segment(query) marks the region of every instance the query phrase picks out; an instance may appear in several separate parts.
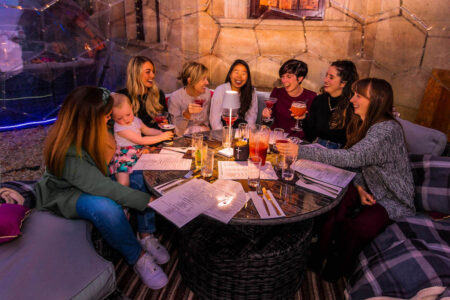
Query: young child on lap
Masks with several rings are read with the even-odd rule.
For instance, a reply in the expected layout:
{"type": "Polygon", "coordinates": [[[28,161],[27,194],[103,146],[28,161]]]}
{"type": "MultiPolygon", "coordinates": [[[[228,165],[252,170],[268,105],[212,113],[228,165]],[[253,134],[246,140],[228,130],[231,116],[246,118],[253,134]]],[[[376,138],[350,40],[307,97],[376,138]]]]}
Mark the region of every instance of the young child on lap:
{"type": "Polygon", "coordinates": [[[112,112],[112,118],[115,122],[114,127],[114,136],[116,141],[117,147],[114,157],[109,166],[111,174],[115,174],[117,181],[123,185],[129,186],[129,174],[133,173],[132,168],[140,157],[142,153],[143,146],[154,144],[173,138],[173,132],[169,131],[163,133],[159,130],[147,127],[138,117],[134,116],[129,98],[123,94],[113,93],[111,95],[114,100],[112,112]]]}

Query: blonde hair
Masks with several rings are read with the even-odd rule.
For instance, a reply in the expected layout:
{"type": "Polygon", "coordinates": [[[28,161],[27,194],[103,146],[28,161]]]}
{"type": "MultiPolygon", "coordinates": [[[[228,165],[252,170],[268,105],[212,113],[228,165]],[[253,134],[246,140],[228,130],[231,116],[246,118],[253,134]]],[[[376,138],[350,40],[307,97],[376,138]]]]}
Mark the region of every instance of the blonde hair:
{"type": "Polygon", "coordinates": [[[182,71],[178,77],[179,80],[181,80],[184,86],[189,86],[187,85],[193,86],[201,80],[207,75],[208,69],[207,67],[200,63],[194,62],[188,62],[183,65],[182,71]],[[189,83],[189,78],[191,79],[189,83]]]}
{"type": "Polygon", "coordinates": [[[133,113],[136,115],[140,108],[140,104],[139,97],[140,95],[145,104],[145,109],[148,114],[152,117],[165,108],[159,103],[160,94],[159,89],[154,81],[151,88],[146,88],[141,80],[142,70],[143,65],[147,62],[151,63],[154,69],[154,72],[156,72],[156,68],[152,61],[148,58],[144,56],[136,56],[131,58],[128,64],[127,69],[127,76],[126,87],[130,96],[131,104],[133,109],[133,113]],[[146,93],[147,97],[143,97],[146,93]]]}
{"type": "Polygon", "coordinates": [[[88,153],[94,161],[98,169],[105,175],[107,174],[107,163],[106,159],[107,147],[110,146],[105,118],[112,111],[113,101],[110,96],[103,100],[103,91],[99,88],[91,86],[81,86],[72,91],[65,100],[58,114],[57,120],[51,129],[45,141],[44,150],[44,156],[47,169],[53,174],[61,177],[68,148],[73,144],[76,148],[77,155],[81,157],[82,149],[88,153]]]}

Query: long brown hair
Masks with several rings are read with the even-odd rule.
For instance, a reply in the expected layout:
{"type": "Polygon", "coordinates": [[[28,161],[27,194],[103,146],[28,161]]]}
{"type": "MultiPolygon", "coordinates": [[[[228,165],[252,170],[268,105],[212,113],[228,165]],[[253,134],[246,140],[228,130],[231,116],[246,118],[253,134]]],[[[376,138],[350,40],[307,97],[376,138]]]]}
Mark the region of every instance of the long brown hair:
{"type": "Polygon", "coordinates": [[[156,73],[156,69],[154,64],[150,58],[143,56],[136,56],[131,58],[127,66],[127,76],[126,87],[130,96],[133,112],[136,115],[140,108],[140,104],[139,97],[141,97],[145,104],[145,109],[149,116],[154,116],[165,108],[159,103],[160,97],[159,89],[155,81],[153,81],[152,87],[147,90],[141,80],[142,70],[143,65],[147,62],[151,63],[153,67],[154,72],[156,73]]]}
{"type": "Polygon", "coordinates": [[[396,121],[392,112],[393,102],[393,91],[391,85],[386,81],[382,79],[372,78],[365,78],[355,82],[352,87],[353,92],[366,97],[370,102],[366,115],[363,121],[359,115],[353,114],[347,128],[347,142],[344,148],[349,148],[364,138],[367,132],[371,126],[378,122],[389,120],[394,120],[396,121]]]}
{"type": "Polygon", "coordinates": [[[353,93],[352,90],[352,84],[359,78],[356,67],[352,61],[346,60],[338,60],[331,63],[331,66],[335,67],[338,75],[345,84],[341,95],[339,98],[336,108],[332,113],[329,123],[331,129],[343,129],[349,121],[353,112],[352,108],[349,101],[351,98],[353,93]]]}
{"type": "Polygon", "coordinates": [[[89,86],[82,86],[73,90],[66,98],[58,114],[57,120],[51,129],[45,141],[44,150],[44,155],[46,166],[49,172],[57,176],[61,177],[68,148],[72,145],[75,145],[77,154],[81,157],[83,149],[91,156],[99,170],[106,175],[107,171],[106,150],[109,145],[108,140],[108,133],[105,118],[112,110],[113,100],[110,96],[103,96],[103,90],[97,87],[89,86]]]}

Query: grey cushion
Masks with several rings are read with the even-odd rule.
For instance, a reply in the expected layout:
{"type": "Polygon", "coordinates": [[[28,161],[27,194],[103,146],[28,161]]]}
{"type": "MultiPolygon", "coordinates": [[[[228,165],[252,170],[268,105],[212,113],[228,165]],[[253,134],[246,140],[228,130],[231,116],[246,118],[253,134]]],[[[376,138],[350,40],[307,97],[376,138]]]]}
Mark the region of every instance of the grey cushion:
{"type": "Polygon", "coordinates": [[[23,236],[13,241],[0,246],[0,287],[1,299],[5,300],[28,299],[103,299],[115,290],[115,274],[113,265],[98,255],[95,251],[90,241],[90,225],[84,220],[70,220],[56,216],[46,212],[33,211],[23,224],[23,236]]]}
{"type": "Polygon", "coordinates": [[[404,131],[407,149],[410,154],[429,154],[438,156],[442,154],[446,146],[447,142],[447,136],[443,133],[437,130],[419,125],[399,118],[396,118],[402,126],[404,131]]]}

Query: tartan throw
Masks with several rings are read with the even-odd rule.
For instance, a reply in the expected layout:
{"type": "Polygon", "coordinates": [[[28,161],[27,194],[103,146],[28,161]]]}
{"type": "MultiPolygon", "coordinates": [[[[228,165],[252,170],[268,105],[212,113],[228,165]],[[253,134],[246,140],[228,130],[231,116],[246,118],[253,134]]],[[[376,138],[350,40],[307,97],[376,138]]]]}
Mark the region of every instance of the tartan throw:
{"type": "Polygon", "coordinates": [[[347,291],[349,299],[366,299],[372,297],[382,296],[404,298],[409,299],[425,288],[436,286],[445,287],[444,295],[450,293],[450,222],[446,221],[437,222],[423,216],[406,217],[391,225],[360,253],[358,266],[349,280],[347,291]]]}
{"type": "Polygon", "coordinates": [[[415,203],[417,210],[438,212],[446,214],[450,214],[450,157],[435,156],[427,155],[409,155],[415,186],[416,195],[415,196],[415,203]]]}
{"type": "Polygon", "coordinates": [[[24,197],[24,201],[23,205],[29,208],[33,208],[35,207],[36,199],[34,190],[34,186],[36,182],[37,181],[9,181],[11,182],[6,182],[0,183],[0,203],[4,203],[5,202],[2,198],[1,196],[1,192],[6,189],[10,189],[15,191],[24,197]]]}

